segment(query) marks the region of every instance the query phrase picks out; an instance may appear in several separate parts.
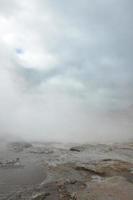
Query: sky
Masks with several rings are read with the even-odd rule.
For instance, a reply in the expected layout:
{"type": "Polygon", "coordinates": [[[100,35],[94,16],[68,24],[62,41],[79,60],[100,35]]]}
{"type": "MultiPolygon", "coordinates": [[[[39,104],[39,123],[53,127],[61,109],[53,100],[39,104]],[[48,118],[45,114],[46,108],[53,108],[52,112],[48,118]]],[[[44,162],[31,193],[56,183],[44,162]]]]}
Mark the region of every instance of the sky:
{"type": "Polygon", "coordinates": [[[71,0],[64,1],[60,0],[0,0],[0,135],[11,138],[15,136],[19,138],[25,138],[31,140],[69,141],[74,142],[118,140],[121,138],[126,139],[132,137],[133,103],[133,69],[132,65],[133,51],[133,0],[71,0]]]}

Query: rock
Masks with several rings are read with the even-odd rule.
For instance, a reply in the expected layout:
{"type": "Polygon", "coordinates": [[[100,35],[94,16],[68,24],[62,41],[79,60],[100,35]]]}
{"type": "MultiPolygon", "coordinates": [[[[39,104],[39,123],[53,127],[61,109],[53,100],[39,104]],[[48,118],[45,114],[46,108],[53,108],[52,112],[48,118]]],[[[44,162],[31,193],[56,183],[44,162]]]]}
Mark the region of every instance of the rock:
{"type": "Polygon", "coordinates": [[[103,160],[88,164],[77,164],[75,167],[75,169],[79,171],[83,171],[87,174],[91,176],[93,175],[97,175],[101,177],[121,176],[126,178],[128,181],[133,182],[133,175],[131,170],[133,166],[133,164],[125,161],[117,160],[107,159],[105,159],[103,160]]]}
{"type": "Polygon", "coordinates": [[[104,153],[109,152],[113,150],[112,147],[113,146],[102,144],[84,144],[80,146],[75,146],[70,148],[70,151],[80,152],[87,151],[102,152],[104,153]]]}
{"type": "Polygon", "coordinates": [[[130,171],[131,174],[133,174],[133,168],[131,168],[130,171]]]}
{"type": "Polygon", "coordinates": [[[95,182],[99,183],[105,180],[104,179],[104,178],[100,176],[96,175],[92,175],[91,178],[93,182],[95,182]]]}
{"type": "Polygon", "coordinates": [[[46,148],[38,147],[34,147],[28,152],[35,154],[50,154],[54,153],[54,151],[50,149],[46,148]]]}
{"type": "Polygon", "coordinates": [[[65,183],[66,182],[60,182],[62,183],[58,183],[57,186],[58,186],[59,198],[61,200],[70,200],[71,199],[71,195],[67,190],[65,183]]]}
{"type": "Polygon", "coordinates": [[[71,200],[77,200],[77,195],[74,191],[71,195],[71,200]]]}
{"type": "Polygon", "coordinates": [[[93,169],[91,165],[91,167],[88,165],[80,164],[82,165],[78,165],[74,168],[79,171],[84,171],[90,173],[90,175],[94,175],[92,174],[104,176],[105,174],[105,172],[97,170],[94,166],[93,169]]]}
{"type": "Polygon", "coordinates": [[[21,162],[19,158],[14,159],[16,160],[9,160],[1,162],[0,163],[0,168],[19,168],[24,166],[22,165],[21,162]]]}
{"type": "Polygon", "coordinates": [[[27,142],[13,142],[9,144],[9,148],[12,150],[16,152],[20,152],[24,150],[25,149],[32,147],[32,144],[27,142]]]}
{"type": "Polygon", "coordinates": [[[43,192],[45,193],[40,193],[33,195],[32,200],[42,200],[46,199],[46,196],[47,198],[50,194],[51,193],[47,193],[43,192]]]}
{"type": "Polygon", "coordinates": [[[74,184],[78,183],[76,182],[78,181],[74,179],[70,179],[66,181],[68,182],[68,183],[73,185],[74,184]]]}
{"type": "Polygon", "coordinates": [[[96,167],[96,171],[105,173],[106,176],[123,175],[125,175],[125,173],[129,173],[130,170],[133,166],[133,164],[125,161],[118,160],[102,161],[104,160],[100,161],[101,162],[97,163],[96,167]]]}
{"type": "Polygon", "coordinates": [[[70,148],[70,151],[80,152],[81,151],[80,147],[74,147],[70,148]]]}

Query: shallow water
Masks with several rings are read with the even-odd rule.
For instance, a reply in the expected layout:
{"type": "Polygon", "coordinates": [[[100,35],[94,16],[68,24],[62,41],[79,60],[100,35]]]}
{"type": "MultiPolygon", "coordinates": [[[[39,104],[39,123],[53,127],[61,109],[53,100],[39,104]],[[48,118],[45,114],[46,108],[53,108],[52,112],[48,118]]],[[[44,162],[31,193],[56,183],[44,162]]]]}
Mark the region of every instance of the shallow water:
{"type": "Polygon", "coordinates": [[[17,190],[17,188],[20,188],[37,184],[41,183],[44,179],[45,177],[44,168],[41,166],[39,166],[31,164],[24,167],[25,168],[21,168],[15,169],[17,168],[11,169],[0,169],[0,193],[4,193],[8,192],[9,193],[17,190]]]}
{"type": "Polygon", "coordinates": [[[2,199],[1,197],[2,195],[11,194],[23,188],[36,185],[41,183],[45,178],[46,177],[45,170],[44,166],[39,162],[38,161],[39,158],[35,155],[36,156],[27,153],[19,152],[21,153],[16,153],[11,151],[7,149],[5,151],[5,148],[3,152],[1,149],[0,155],[0,159],[3,160],[13,160],[18,157],[19,157],[23,166],[23,167],[18,168],[14,167],[16,168],[9,167],[11,168],[0,168],[0,199],[2,199]]]}

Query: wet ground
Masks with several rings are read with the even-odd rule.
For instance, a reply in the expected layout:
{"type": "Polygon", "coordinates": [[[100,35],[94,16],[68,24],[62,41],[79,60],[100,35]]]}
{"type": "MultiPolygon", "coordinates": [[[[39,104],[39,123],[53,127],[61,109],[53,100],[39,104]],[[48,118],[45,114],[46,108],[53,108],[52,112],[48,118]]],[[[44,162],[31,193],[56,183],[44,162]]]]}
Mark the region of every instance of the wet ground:
{"type": "Polygon", "coordinates": [[[18,142],[5,145],[1,145],[0,154],[0,200],[44,200],[42,199],[51,200],[103,200],[133,200],[133,143],[117,144],[112,144],[108,145],[102,144],[86,144],[82,145],[78,144],[48,143],[33,143],[31,144],[23,142],[18,142]]]}

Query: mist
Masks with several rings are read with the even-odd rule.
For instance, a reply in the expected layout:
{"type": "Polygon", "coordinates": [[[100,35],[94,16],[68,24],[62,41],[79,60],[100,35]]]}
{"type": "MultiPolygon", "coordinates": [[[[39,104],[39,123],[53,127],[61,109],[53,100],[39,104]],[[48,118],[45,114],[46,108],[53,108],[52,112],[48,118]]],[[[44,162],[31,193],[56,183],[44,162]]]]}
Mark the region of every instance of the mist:
{"type": "Polygon", "coordinates": [[[12,88],[8,90],[2,90],[5,91],[1,99],[2,99],[0,107],[1,112],[0,116],[1,128],[1,137],[7,141],[18,140],[38,141],[75,142],[120,142],[127,141],[132,138],[132,130],[133,126],[132,123],[133,115],[132,110],[127,110],[111,111],[104,109],[100,110],[99,108],[91,108],[86,101],[78,99],[78,97],[74,98],[67,95],[60,91],[56,92],[52,90],[48,93],[43,95],[41,94],[30,94],[21,93],[12,88]]]}
{"type": "Polygon", "coordinates": [[[0,21],[1,25],[0,36],[0,140],[7,140],[51,141],[62,142],[122,142],[132,139],[133,122],[133,78],[132,57],[133,47],[132,43],[133,39],[132,10],[131,11],[132,3],[130,0],[106,1],[102,0],[98,1],[72,1],[62,2],[58,0],[54,1],[32,0],[27,1],[5,0],[0,0],[0,21]]]}

